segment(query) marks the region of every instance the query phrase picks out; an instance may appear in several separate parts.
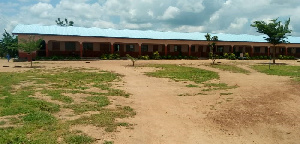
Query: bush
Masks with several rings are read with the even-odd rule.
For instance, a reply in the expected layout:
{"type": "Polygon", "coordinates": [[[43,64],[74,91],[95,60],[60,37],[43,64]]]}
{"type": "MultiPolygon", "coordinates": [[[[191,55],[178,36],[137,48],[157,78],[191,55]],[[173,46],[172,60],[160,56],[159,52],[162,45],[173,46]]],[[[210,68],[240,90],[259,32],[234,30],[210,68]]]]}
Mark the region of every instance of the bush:
{"type": "Polygon", "coordinates": [[[227,55],[227,59],[234,60],[236,59],[236,57],[234,53],[231,53],[227,55]]]}
{"type": "Polygon", "coordinates": [[[229,54],[228,53],[224,53],[224,55],[223,55],[225,59],[228,59],[229,54]]]}
{"type": "Polygon", "coordinates": [[[139,59],[145,60],[149,60],[150,59],[148,55],[144,55],[146,56],[140,56],[139,59]]]}
{"type": "Polygon", "coordinates": [[[152,57],[154,57],[152,58],[157,60],[160,59],[160,55],[158,51],[157,51],[155,52],[154,52],[152,57]]]}
{"type": "Polygon", "coordinates": [[[249,53],[245,53],[244,57],[247,59],[249,59],[250,55],[249,57],[249,53]]]}

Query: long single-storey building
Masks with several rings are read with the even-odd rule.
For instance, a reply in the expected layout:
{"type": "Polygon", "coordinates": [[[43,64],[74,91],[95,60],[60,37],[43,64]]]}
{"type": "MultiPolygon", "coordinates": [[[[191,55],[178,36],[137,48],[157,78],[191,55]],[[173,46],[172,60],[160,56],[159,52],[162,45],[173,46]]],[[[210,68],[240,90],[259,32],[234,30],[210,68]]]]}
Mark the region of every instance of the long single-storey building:
{"type": "MultiPolygon", "coordinates": [[[[68,56],[91,57],[99,57],[104,54],[119,54],[124,57],[127,53],[133,56],[151,55],[157,50],[161,56],[173,55],[204,57],[208,57],[209,53],[208,41],[205,38],[206,33],[201,33],[197,32],[191,33],[169,32],[131,30],[123,29],[125,30],[107,29],[96,28],[74,27],[75,26],[64,27],[55,25],[51,26],[33,25],[17,25],[12,33],[18,35],[18,39],[26,39],[31,35],[43,39],[42,48],[33,55],[33,57],[38,56],[42,57],[57,56],[68,56]]],[[[272,45],[265,40],[263,35],[258,36],[242,34],[244,35],[222,34],[211,34],[214,36],[218,36],[219,40],[216,43],[217,47],[215,52],[220,55],[224,53],[247,53],[251,56],[269,56],[273,51],[272,45]]],[[[286,55],[300,57],[300,37],[288,37],[288,43],[277,45],[275,50],[276,56],[281,55],[286,55]]],[[[19,52],[19,58],[27,58],[28,54],[23,52],[19,52]]]]}

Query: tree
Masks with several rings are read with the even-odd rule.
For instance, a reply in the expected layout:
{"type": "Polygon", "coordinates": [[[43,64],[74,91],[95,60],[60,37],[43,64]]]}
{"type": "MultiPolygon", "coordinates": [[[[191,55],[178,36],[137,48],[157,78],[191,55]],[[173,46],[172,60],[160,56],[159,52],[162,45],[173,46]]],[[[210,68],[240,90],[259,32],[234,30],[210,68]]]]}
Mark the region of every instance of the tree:
{"type": "Polygon", "coordinates": [[[132,62],[133,66],[135,66],[135,61],[136,63],[137,59],[133,57],[128,54],[126,54],[127,58],[129,58],[132,62]]]}
{"type": "Polygon", "coordinates": [[[29,54],[31,57],[31,68],[32,66],[32,52],[34,52],[40,49],[42,45],[41,46],[42,39],[35,40],[37,39],[34,38],[36,37],[31,35],[27,38],[29,39],[21,39],[19,44],[18,45],[18,49],[24,52],[29,53],[29,54]]]}
{"type": "Polygon", "coordinates": [[[281,43],[285,43],[288,42],[284,39],[287,39],[287,34],[292,32],[288,27],[288,26],[290,22],[290,17],[287,21],[286,20],[284,25],[281,24],[281,21],[278,21],[278,17],[277,19],[273,19],[270,23],[267,23],[263,21],[256,21],[251,24],[251,26],[256,28],[257,30],[257,32],[262,33],[267,35],[269,37],[264,37],[266,41],[267,41],[273,45],[273,64],[275,64],[275,58],[276,48],[275,46],[281,43]]]}
{"type": "Polygon", "coordinates": [[[54,21],[58,24],[56,25],[63,26],[73,26],[74,24],[74,22],[72,21],[68,21],[65,17],[65,21],[61,21],[59,17],[57,20],[54,21]]]}
{"type": "Polygon", "coordinates": [[[217,59],[218,56],[214,53],[214,49],[216,48],[216,41],[218,41],[218,37],[216,36],[211,36],[208,32],[205,36],[206,40],[209,42],[208,45],[208,46],[210,49],[209,57],[212,59],[212,64],[214,64],[216,59],[217,59]]]}
{"type": "Polygon", "coordinates": [[[12,57],[16,57],[18,55],[18,51],[15,49],[13,48],[17,45],[18,41],[17,37],[14,37],[14,36],[10,34],[5,30],[6,31],[2,34],[3,36],[2,40],[0,40],[0,57],[2,57],[6,55],[7,54],[8,54],[12,57]]]}

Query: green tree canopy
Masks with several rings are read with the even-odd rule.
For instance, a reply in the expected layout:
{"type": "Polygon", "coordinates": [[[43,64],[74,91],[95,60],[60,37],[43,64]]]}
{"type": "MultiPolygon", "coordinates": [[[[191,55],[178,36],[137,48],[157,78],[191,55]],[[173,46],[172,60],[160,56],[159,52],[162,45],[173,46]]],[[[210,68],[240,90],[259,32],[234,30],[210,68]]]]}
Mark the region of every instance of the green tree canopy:
{"type": "MultiPolygon", "coordinates": [[[[29,39],[20,39],[20,42],[18,44],[18,49],[22,51],[27,53],[32,56],[32,53],[40,49],[42,45],[41,46],[42,39],[40,39],[36,40],[35,36],[31,35],[27,38],[29,39]]],[[[32,66],[32,59],[31,61],[31,68],[32,66]]]]}
{"type": "Polygon", "coordinates": [[[266,41],[267,41],[273,45],[273,63],[275,63],[275,56],[276,50],[275,46],[282,43],[286,43],[288,41],[284,40],[287,39],[288,34],[292,32],[289,28],[290,18],[287,21],[286,20],[284,25],[280,22],[282,21],[278,21],[278,17],[277,19],[273,19],[270,23],[267,23],[263,21],[256,21],[251,24],[251,26],[256,28],[257,30],[257,32],[262,33],[268,36],[269,37],[264,37],[266,41]]]}
{"type": "Polygon", "coordinates": [[[63,26],[73,26],[74,24],[74,22],[72,21],[68,21],[65,17],[65,21],[61,21],[61,19],[59,18],[56,20],[54,21],[58,24],[56,25],[63,26]]]}
{"type": "Polygon", "coordinates": [[[15,49],[14,49],[18,42],[18,38],[13,36],[14,35],[9,34],[5,29],[5,32],[1,35],[3,35],[3,37],[0,41],[0,57],[2,57],[6,55],[7,54],[8,54],[13,57],[17,56],[18,55],[18,51],[15,49]]]}

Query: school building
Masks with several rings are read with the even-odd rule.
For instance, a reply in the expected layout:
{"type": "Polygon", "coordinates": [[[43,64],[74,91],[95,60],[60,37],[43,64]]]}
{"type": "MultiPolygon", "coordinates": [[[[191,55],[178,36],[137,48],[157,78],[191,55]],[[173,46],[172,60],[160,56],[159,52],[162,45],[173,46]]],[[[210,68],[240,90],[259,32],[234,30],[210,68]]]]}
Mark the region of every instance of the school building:
{"type": "MultiPolygon", "coordinates": [[[[68,26],[70,27],[64,27],[55,25],[51,26],[33,25],[20,25],[22,24],[16,26],[12,33],[18,35],[18,39],[25,39],[32,35],[43,40],[41,49],[33,54],[33,58],[37,56],[43,57],[60,56],[99,57],[104,54],[120,54],[120,56],[124,56],[128,54],[135,57],[145,55],[151,56],[157,50],[161,56],[174,55],[202,57],[208,57],[210,51],[208,46],[208,42],[205,38],[206,33],[202,33],[196,32],[192,33],[170,32],[131,30],[125,29],[121,30],[111,29],[91,28],[68,26]]],[[[274,47],[265,40],[263,35],[257,36],[253,35],[211,34],[213,36],[218,36],[219,40],[216,43],[217,47],[214,52],[221,56],[225,53],[249,53],[250,56],[267,56],[273,53],[274,47]]],[[[275,49],[276,55],[286,55],[300,57],[300,37],[288,37],[288,43],[277,45],[275,49]]],[[[19,58],[29,58],[28,54],[23,52],[19,52],[19,58]]]]}

